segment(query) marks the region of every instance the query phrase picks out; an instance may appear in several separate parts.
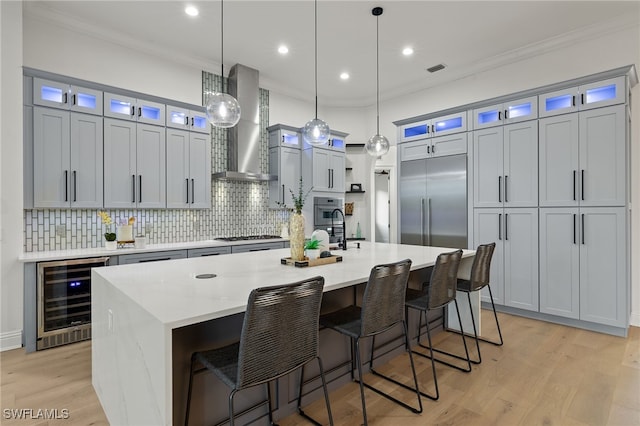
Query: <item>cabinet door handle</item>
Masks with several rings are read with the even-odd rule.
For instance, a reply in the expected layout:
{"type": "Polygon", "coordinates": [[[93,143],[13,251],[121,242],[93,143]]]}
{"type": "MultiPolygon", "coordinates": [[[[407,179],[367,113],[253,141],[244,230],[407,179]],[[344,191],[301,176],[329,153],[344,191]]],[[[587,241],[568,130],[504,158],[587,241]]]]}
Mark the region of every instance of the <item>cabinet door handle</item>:
{"type": "Polygon", "coordinates": [[[76,202],[77,200],[77,177],[75,169],[73,172],[73,201],[76,202]]]}
{"type": "Polygon", "coordinates": [[[188,178],[185,179],[186,183],[186,203],[189,204],[189,182],[188,178]]]}
{"type": "Polygon", "coordinates": [[[576,214],[573,214],[573,244],[576,244],[576,214]]]}
{"type": "Polygon", "coordinates": [[[132,175],[132,203],[135,203],[135,175],[132,175]]]}
{"type": "Polygon", "coordinates": [[[582,214],[581,217],[581,237],[581,242],[584,246],[585,242],[585,214],[582,214]]]}
{"type": "Polygon", "coordinates": [[[432,154],[435,154],[435,145],[431,145],[431,150],[432,154]]]}
{"type": "Polygon", "coordinates": [[[188,126],[189,124],[189,117],[187,116],[185,116],[185,120],[184,125],[188,126]]]}
{"type": "Polygon", "coordinates": [[[63,93],[62,102],[63,104],[67,104],[68,100],[68,95],[65,91],[65,93],[63,93]]]}
{"type": "Polygon", "coordinates": [[[142,200],[142,175],[139,175],[139,201],[141,204],[142,200]]]}
{"type": "Polygon", "coordinates": [[[585,102],[584,101],[584,93],[581,93],[581,103],[583,106],[585,102]]]}
{"type": "Polygon", "coordinates": [[[498,120],[501,121],[502,119],[502,112],[500,111],[498,111],[498,120]]]}
{"type": "Polygon", "coordinates": [[[584,179],[584,175],[585,171],[583,168],[581,171],[581,200],[584,201],[585,199],[585,192],[584,188],[585,186],[584,179]]]}
{"type": "Polygon", "coordinates": [[[194,180],[192,177],[191,182],[191,204],[194,204],[195,198],[195,187],[194,180]]]}
{"type": "Polygon", "coordinates": [[[72,96],[72,105],[74,105],[75,107],[76,103],[76,96],[74,93],[72,96]]]}
{"type": "Polygon", "coordinates": [[[508,239],[508,214],[505,214],[505,241],[509,240],[508,239]]]}
{"type": "Polygon", "coordinates": [[[131,116],[134,116],[135,114],[135,106],[131,106],[131,116]]]}
{"type": "Polygon", "coordinates": [[[576,170],[573,170],[573,200],[576,201],[576,170]]]}
{"type": "Polygon", "coordinates": [[[285,186],[286,185],[282,184],[282,202],[283,206],[285,202],[285,186]]]}
{"type": "Polygon", "coordinates": [[[427,145],[427,153],[430,154],[431,153],[430,150],[430,145],[427,145]]]}
{"type": "Polygon", "coordinates": [[[191,127],[194,127],[195,123],[194,125],[194,117],[191,117],[191,127]]]}
{"type": "Polygon", "coordinates": [[[504,118],[506,121],[509,117],[508,116],[508,109],[505,109],[504,114],[504,118]]]}
{"type": "Polygon", "coordinates": [[[435,125],[430,126],[432,127],[432,132],[434,135],[436,131],[435,126],[435,125]]]}
{"type": "Polygon", "coordinates": [[[499,176],[498,179],[498,202],[502,202],[501,192],[502,184],[502,176],[499,176]]]}
{"type": "Polygon", "coordinates": [[[330,188],[331,186],[331,169],[327,169],[328,173],[328,183],[327,187],[330,188]]]}
{"type": "Polygon", "coordinates": [[[572,96],[572,106],[575,107],[576,105],[576,101],[575,96],[576,95],[572,96]]]}
{"type": "Polygon", "coordinates": [[[282,144],[284,144],[285,138],[284,134],[283,136],[282,134],[282,144]]]}
{"type": "Polygon", "coordinates": [[[138,117],[141,117],[142,115],[142,109],[140,106],[138,109],[138,117]]]}
{"type": "Polygon", "coordinates": [[[65,200],[63,201],[67,202],[68,200],[68,171],[66,170],[64,171],[65,189],[65,200]]]}
{"type": "Polygon", "coordinates": [[[502,214],[499,214],[498,217],[498,223],[499,227],[498,232],[498,239],[501,240],[502,240],[502,214]]]}
{"type": "Polygon", "coordinates": [[[508,175],[505,175],[504,178],[504,195],[505,203],[509,202],[508,201],[508,175]]]}

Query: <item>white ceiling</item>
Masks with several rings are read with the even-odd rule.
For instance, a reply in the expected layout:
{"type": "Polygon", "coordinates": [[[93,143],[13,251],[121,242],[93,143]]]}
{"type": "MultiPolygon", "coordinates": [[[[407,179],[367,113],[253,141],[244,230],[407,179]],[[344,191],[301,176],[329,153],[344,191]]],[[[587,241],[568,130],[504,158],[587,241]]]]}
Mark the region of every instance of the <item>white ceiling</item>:
{"type": "MultiPolygon", "coordinates": [[[[467,76],[591,37],[596,37],[625,26],[637,25],[640,20],[640,1],[436,1],[360,0],[352,1],[318,0],[318,98],[320,103],[330,106],[369,106],[375,103],[376,77],[376,19],[371,13],[372,7],[381,6],[385,12],[379,17],[380,47],[380,98],[394,97],[467,76]],[[425,69],[440,63],[447,64],[444,70],[431,75],[425,69]],[[416,51],[412,57],[403,57],[400,50],[409,44],[416,51]],[[338,74],[346,70],[352,75],[348,81],[341,81],[338,74]]],[[[68,27],[136,49],[163,56],[219,74],[221,50],[220,1],[28,1],[24,2],[25,14],[61,23],[68,27]],[[183,13],[186,4],[195,4],[200,10],[199,17],[192,18],[183,13]]],[[[300,98],[314,101],[314,2],[307,0],[271,1],[225,0],[224,5],[224,53],[225,75],[232,64],[240,63],[260,70],[260,86],[300,98]],[[280,43],[289,45],[289,54],[281,57],[276,50],[280,43]]]]}

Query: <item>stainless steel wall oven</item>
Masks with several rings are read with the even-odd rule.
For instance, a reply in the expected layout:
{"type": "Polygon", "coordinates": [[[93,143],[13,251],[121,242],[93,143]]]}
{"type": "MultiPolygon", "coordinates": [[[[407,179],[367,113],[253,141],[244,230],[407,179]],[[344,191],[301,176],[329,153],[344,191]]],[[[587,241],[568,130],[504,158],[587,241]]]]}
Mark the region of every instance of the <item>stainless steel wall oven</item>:
{"type": "Polygon", "coordinates": [[[91,338],[91,268],[96,267],[107,266],[108,257],[92,258],[38,263],[37,270],[37,350],[43,349],[89,339],[91,338]]]}

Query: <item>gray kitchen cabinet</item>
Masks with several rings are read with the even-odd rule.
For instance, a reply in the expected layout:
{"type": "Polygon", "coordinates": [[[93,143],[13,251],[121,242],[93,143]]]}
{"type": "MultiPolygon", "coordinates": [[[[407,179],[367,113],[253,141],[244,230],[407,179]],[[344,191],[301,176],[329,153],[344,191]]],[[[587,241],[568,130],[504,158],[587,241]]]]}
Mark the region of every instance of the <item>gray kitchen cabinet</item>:
{"type": "Polygon", "coordinates": [[[167,208],[211,208],[211,142],[208,134],[191,132],[170,128],[166,129],[166,196],[167,208]]]}
{"type": "Polygon", "coordinates": [[[474,130],[508,124],[535,119],[538,117],[537,106],[538,108],[538,100],[537,96],[533,96],[522,99],[519,99],[498,104],[480,108],[473,110],[473,116],[474,130]]]}
{"type": "Polygon", "coordinates": [[[267,128],[269,132],[269,174],[277,176],[277,180],[269,181],[269,208],[282,208],[285,204],[293,208],[291,195],[291,191],[297,195],[299,188],[299,183],[301,175],[301,156],[302,136],[298,129],[293,127],[280,124],[276,124],[267,128]]]}
{"type": "Polygon", "coordinates": [[[187,257],[191,258],[194,257],[201,257],[214,256],[228,254],[232,253],[231,246],[225,246],[223,247],[212,247],[193,249],[188,249],[187,257]]]}
{"type": "Polygon", "coordinates": [[[462,111],[433,118],[413,122],[402,125],[398,128],[398,141],[401,143],[451,134],[467,132],[467,110],[462,111]]]}
{"type": "Polygon", "coordinates": [[[242,253],[268,250],[285,248],[285,242],[269,242],[265,243],[257,243],[237,245],[231,246],[231,253],[242,253]]]}
{"type": "Polygon", "coordinates": [[[118,264],[120,265],[138,263],[143,263],[150,262],[167,260],[182,259],[187,257],[187,250],[175,250],[171,251],[153,252],[145,253],[122,255],[118,256],[118,264]]]}
{"type": "Polygon", "coordinates": [[[530,207],[538,205],[538,132],[537,120],[478,130],[473,132],[473,147],[474,177],[473,181],[474,207],[530,207]]]}
{"type": "Polygon", "coordinates": [[[49,107],[96,115],[102,115],[103,111],[103,92],[96,90],[73,85],[66,83],[34,77],[33,80],[33,104],[49,107]]]}
{"type": "Polygon", "coordinates": [[[612,326],[627,327],[628,311],[626,289],[627,276],[626,259],[625,209],[621,207],[587,207],[585,208],[544,208],[540,210],[540,312],[612,326]]]}
{"type": "MultiPolygon", "coordinates": [[[[496,247],[492,260],[490,284],[495,303],[526,310],[538,311],[538,213],[537,208],[480,208],[474,210],[474,246],[495,242],[496,247]]],[[[490,301],[488,291],[483,289],[482,296],[482,301],[490,301]]]]}
{"type": "Polygon", "coordinates": [[[164,104],[143,99],[135,98],[119,94],[104,92],[104,116],[125,120],[161,126],[165,127],[165,114],[166,108],[164,104]]]}
{"type": "Polygon", "coordinates": [[[317,147],[314,147],[302,150],[302,165],[303,181],[312,183],[314,191],[323,192],[345,193],[345,153],[329,149],[317,147]]]}
{"type": "Polygon", "coordinates": [[[401,161],[406,161],[451,155],[462,154],[467,154],[467,133],[459,133],[455,134],[436,137],[399,144],[400,150],[401,161]]]}
{"type": "Polygon", "coordinates": [[[35,106],[33,110],[33,152],[34,208],[101,208],[103,204],[103,148],[102,117],[57,109],[35,106]]]}
{"type": "Polygon", "coordinates": [[[626,86],[626,76],[621,76],[597,82],[589,83],[539,95],[539,116],[543,117],[574,112],[590,109],[625,103],[628,98],[628,92],[626,86]]]}
{"type": "Polygon", "coordinates": [[[188,109],[171,105],[166,105],[166,128],[172,128],[186,130],[210,134],[211,126],[208,121],[205,112],[188,109]]]}
{"type": "Polygon", "coordinates": [[[625,105],[610,106],[576,113],[550,117],[540,120],[540,206],[559,206],[624,206],[626,197],[626,144],[625,105]]]}
{"type": "Polygon", "coordinates": [[[278,176],[278,180],[269,182],[269,208],[281,208],[285,205],[293,207],[291,192],[297,196],[299,188],[299,184],[301,173],[301,150],[297,148],[283,147],[269,148],[269,174],[278,176]]]}
{"type": "Polygon", "coordinates": [[[110,208],[166,208],[166,159],[165,128],[161,127],[120,120],[104,118],[104,206],[110,208]]]}

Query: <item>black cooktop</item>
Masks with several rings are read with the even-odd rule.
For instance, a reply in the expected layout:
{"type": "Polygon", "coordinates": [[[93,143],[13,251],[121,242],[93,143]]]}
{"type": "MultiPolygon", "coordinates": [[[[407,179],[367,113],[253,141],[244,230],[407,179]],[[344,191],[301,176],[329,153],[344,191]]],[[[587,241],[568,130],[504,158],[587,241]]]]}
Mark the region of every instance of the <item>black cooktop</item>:
{"type": "Polygon", "coordinates": [[[275,235],[252,235],[250,236],[225,237],[216,238],[216,240],[225,241],[235,241],[256,240],[275,239],[279,239],[282,237],[275,235]]]}

